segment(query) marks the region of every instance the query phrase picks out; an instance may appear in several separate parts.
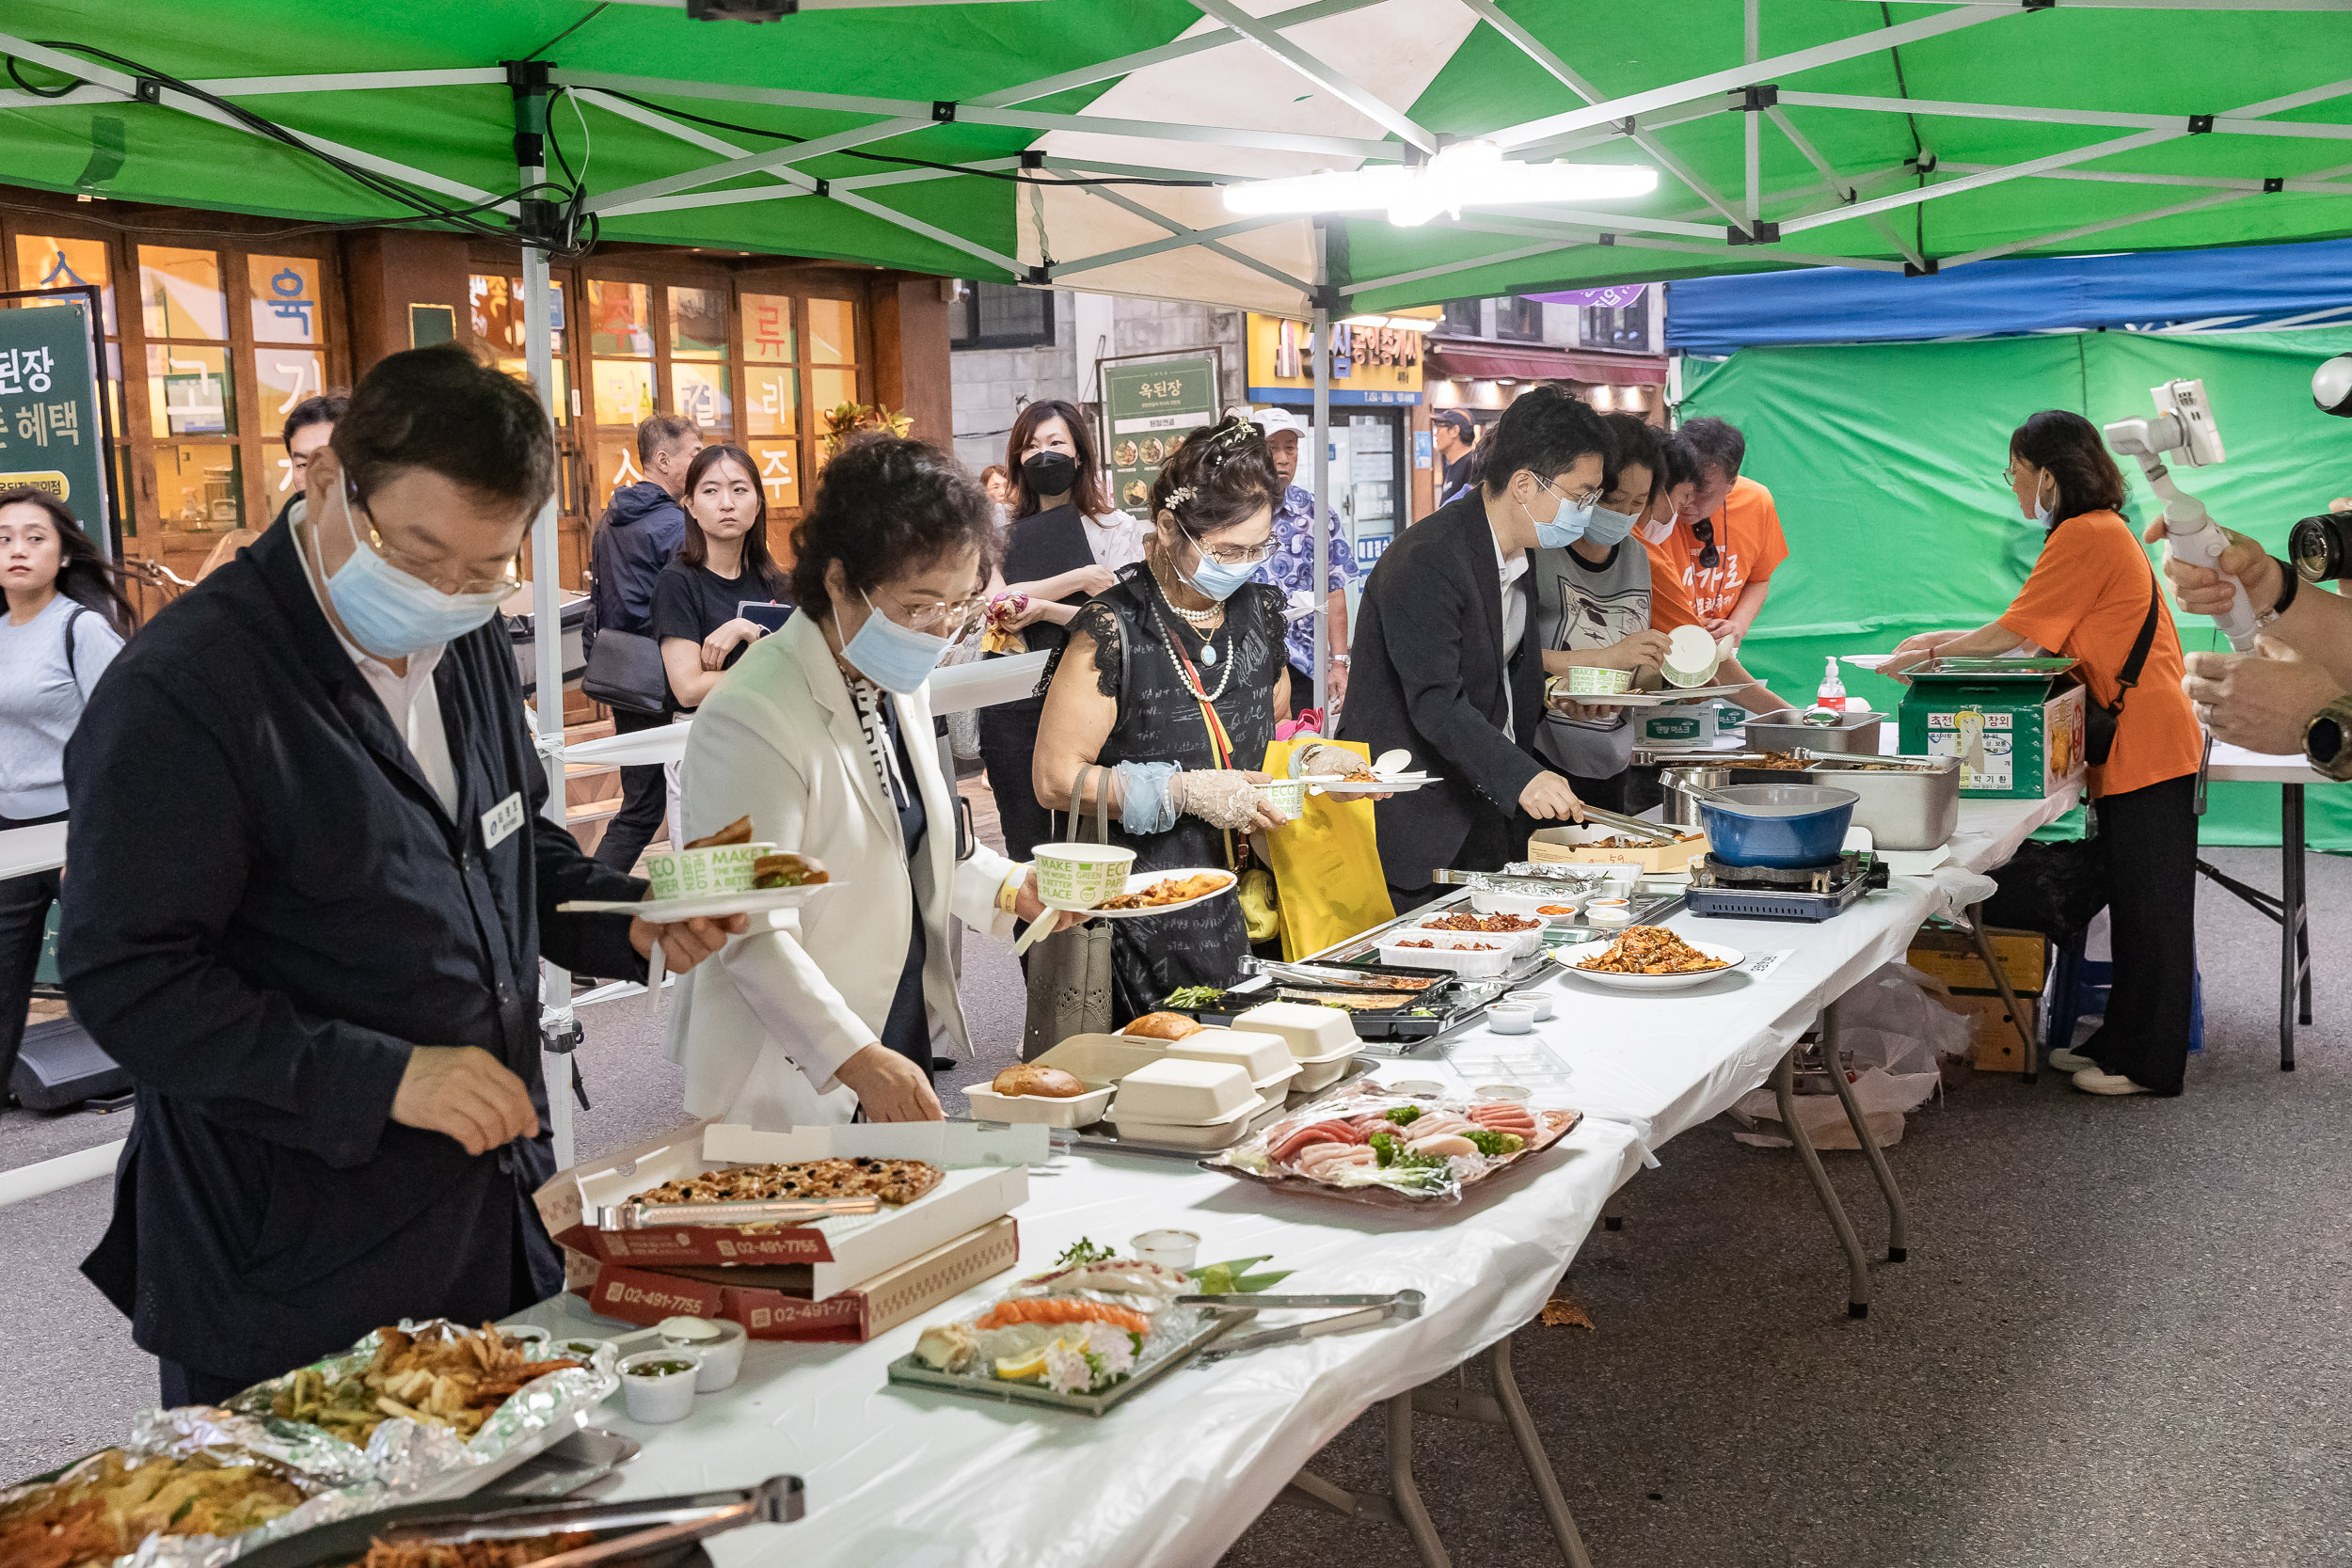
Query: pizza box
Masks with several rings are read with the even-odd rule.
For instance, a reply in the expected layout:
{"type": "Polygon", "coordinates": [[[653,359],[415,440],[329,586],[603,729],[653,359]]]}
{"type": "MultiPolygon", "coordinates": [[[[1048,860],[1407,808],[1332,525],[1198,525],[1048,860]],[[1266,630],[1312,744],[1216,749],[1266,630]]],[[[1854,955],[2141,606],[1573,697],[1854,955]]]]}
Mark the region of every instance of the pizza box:
{"type": "Polygon", "coordinates": [[[755,1338],[862,1343],[937,1306],[1018,1262],[1017,1222],[1005,1215],[823,1300],[811,1298],[811,1266],[787,1264],[650,1270],[620,1264],[596,1265],[593,1278],[575,1288],[596,1312],[644,1325],[679,1315],[735,1320],[755,1338]]]}
{"type": "Polygon", "coordinates": [[[996,1129],[946,1123],[844,1125],[774,1132],[705,1121],[560,1173],[533,1195],[540,1215],[557,1243],[603,1263],[664,1268],[685,1265],[798,1265],[808,1268],[813,1300],[849,1290],[1009,1212],[1027,1198],[1027,1164],[1046,1157],[1050,1147],[1044,1127],[996,1129]],[[596,1227],[596,1212],[666,1181],[741,1164],[860,1157],[926,1159],[944,1168],[941,1182],[915,1202],[866,1215],[835,1215],[788,1227],[678,1226],[607,1231],[596,1227]]]}

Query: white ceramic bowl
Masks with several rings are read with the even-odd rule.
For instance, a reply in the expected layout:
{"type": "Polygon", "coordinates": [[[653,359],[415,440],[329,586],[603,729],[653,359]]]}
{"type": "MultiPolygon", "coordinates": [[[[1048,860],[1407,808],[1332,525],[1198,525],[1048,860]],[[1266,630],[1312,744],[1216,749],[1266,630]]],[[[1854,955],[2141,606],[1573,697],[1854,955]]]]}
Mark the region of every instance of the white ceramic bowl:
{"type": "Polygon", "coordinates": [[[647,1424],[663,1424],[683,1418],[692,1408],[703,1357],[693,1351],[665,1345],[625,1357],[618,1363],[628,1410],[631,1419],[647,1424]],[[638,1370],[672,1361],[684,1363],[683,1369],[653,1375],[638,1370]]]}
{"type": "Polygon", "coordinates": [[[1091,909],[1124,890],[1136,854],[1132,848],[1090,844],[1057,843],[1036,846],[1033,851],[1041,900],[1052,907],[1064,910],[1091,909]]]}
{"type": "Polygon", "coordinates": [[[1256,1107],[1259,1102],[1249,1073],[1238,1064],[1171,1058],[1160,1060],[1130,1072],[1120,1079],[1112,1114],[1114,1121],[1207,1127],[1235,1114],[1256,1107]]]}
{"type": "Polygon", "coordinates": [[[708,896],[750,891],[755,860],[776,851],[773,843],[750,843],[654,852],[644,863],[650,886],[647,896],[654,899],[708,896]]]}

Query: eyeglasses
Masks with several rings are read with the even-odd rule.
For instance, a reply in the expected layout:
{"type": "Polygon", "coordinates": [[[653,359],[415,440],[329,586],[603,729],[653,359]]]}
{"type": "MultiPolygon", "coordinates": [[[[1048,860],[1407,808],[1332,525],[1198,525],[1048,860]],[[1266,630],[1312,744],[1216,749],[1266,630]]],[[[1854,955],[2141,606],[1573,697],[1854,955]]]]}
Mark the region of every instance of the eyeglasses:
{"type": "Polygon", "coordinates": [[[1278,549],[1277,542],[1270,540],[1257,547],[1224,546],[1214,546],[1195,541],[1204,558],[1229,567],[1236,567],[1260,564],[1271,559],[1278,549]]]}
{"type": "Polygon", "coordinates": [[[2013,487],[2020,478],[2017,459],[2012,459],[2000,472],[2000,477],[2004,483],[2013,487]]]}
{"type": "Polygon", "coordinates": [[[915,631],[954,639],[985,607],[985,593],[977,593],[958,601],[934,601],[912,608],[894,602],[895,619],[915,631]]]}
{"type": "Polygon", "coordinates": [[[1692,525],[1693,535],[1700,541],[1703,547],[1697,562],[1703,569],[1713,570],[1720,566],[1721,555],[1715,541],[1711,518],[1703,518],[1692,525]]]}
{"type": "Polygon", "coordinates": [[[1597,484],[1573,494],[1558,490],[1551,482],[1539,479],[1536,482],[1539,487],[1549,492],[1559,495],[1571,506],[1581,510],[1590,509],[1597,504],[1602,493],[1597,484]]]}
{"type": "Polygon", "coordinates": [[[407,553],[388,543],[361,504],[353,500],[354,521],[364,520],[363,537],[371,549],[390,566],[442,592],[460,596],[493,593],[511,594],[520,589],[519,554],[505,560],[501,573],[454,578],[446,562],[430,562],[407,553]]]}

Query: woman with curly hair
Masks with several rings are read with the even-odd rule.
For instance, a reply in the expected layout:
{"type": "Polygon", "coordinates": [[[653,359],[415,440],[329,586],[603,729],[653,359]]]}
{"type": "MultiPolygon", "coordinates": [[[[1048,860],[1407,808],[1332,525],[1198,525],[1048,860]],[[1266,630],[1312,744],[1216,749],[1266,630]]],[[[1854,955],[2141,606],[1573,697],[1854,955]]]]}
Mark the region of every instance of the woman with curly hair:
{"type": "Polygon", "coordinates": [[[699,838],[748,816],[756,840],[819,860],[842,891],[767,918],[682,981],[669,1037],[671,1055],[686,1069],[688,1111],[771,1129],[846,1121],[861,1107],[870,1120],[941,1119],[930,1080],[934,1034],[960,1054],[970,1051],[948,948],[948,918],[1008,939],[1017,921],[1043,914],[1031,870],[979,846],[959,860],[953,793],[939,766],[927,682],[950,643],[975,614],[997,546],[991,506],[981,487],[933,447],[881,435],[858,440],[833,458],[795,534],[791,591],[800,610],[776,632],[755,641],[701,703],[682,766],[686,833],[699,838]]]}
{"type": "MultiPolygon", "coordinates": [[[[1273,509],[1280,490],[1261,432],[1235,417],[1188,437],[1162,469],[1150,497],[1153,522],[1144,559],[1078,610],[1043,681],[1045,697],[1033,769],[1036,799],[1048,810],[1067,809],[1074,783],[1086,806],[1106,798],[1115,843],[1136,849],[1135,870],[1242,866],[1250,830],[1279,828],[1285,819],[1254,787],[1276,721],[1290,712],[1282,592],[1256,578],[1274,551],[1273,509]]],[[[1162,917],[1113,924],[1114,1013],[1122,1020],[1153,1010],[1177,987],[1232,983],[1249,945],[1238,900],[1221,896],[1162,917]]]]}

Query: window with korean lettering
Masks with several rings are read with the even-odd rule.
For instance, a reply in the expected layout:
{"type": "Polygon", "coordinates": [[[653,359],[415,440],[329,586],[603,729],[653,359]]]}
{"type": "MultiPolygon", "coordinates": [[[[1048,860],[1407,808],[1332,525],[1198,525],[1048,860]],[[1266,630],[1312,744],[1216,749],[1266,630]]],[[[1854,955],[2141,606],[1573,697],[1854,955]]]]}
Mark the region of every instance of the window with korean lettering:
{"type": "Polygon", "coordinates": [[[809,392],[811,406],[819,412],[859,402],[854,307],[848,301],[811,298],[807,303],[809,328],[809,392]]]}
{"type": "Polygon", "coordinates": [[[727,356],[729,341],[729,293],[723,288],[691,288],[672,286],[665,289],[670,325],[670,378],[673,411],[693,420],[710,440],[731,432],[734,422],[727,356]]]}

